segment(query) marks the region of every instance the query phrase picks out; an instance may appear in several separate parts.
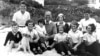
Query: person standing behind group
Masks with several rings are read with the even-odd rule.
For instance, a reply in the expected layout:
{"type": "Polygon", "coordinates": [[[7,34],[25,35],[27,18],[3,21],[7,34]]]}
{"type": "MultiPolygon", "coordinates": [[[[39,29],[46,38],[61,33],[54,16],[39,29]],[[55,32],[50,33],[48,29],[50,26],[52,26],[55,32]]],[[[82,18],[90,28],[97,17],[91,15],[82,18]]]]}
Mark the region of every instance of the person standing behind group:
{"type": "Polygon", "coordinates": [[[52,47],[54,45],[52,45],[54,41],[53,40],[54,36],[57,32],[56,24],[53,24],[55,23],[51,20],[52,18],[52,13],[50,11],[46,11],[45,14],[45,19],[44,20],[47,33],[46,37],[47,39],[48,44],[49,42],[48,47],[52,47]]]}
{"type": "Polygon", "coordinates": [[[85,13],[84,16],[84,18],[80,20],[79,24],[81,25],[79,27],[85,34],[86,30],[86,26],[88,26],[90,24],[94,24],[96,27],[96,20],[93,18],[91,18],[89,13],[85,13]]]}
{"type": "Polygon", "coordinates": [[[20,27],[25,27],[25,25],[26,21],[30,19],[30,13],[27,11],[25,10],[27,9],[26,5],[24,1],[23,0],[20,4],[20,10],[15,13],[14,13],[12,21],[15,21],[19,26],[20,27]]]}

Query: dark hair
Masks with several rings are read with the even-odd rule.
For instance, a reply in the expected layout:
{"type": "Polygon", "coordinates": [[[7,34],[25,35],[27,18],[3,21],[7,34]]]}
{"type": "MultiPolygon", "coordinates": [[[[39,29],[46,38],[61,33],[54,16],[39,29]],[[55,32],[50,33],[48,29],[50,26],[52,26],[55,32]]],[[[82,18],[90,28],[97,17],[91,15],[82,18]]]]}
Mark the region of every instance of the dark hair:
{"type": "Polygon", "coordinates": [[[31,20],[27,20],[25,25],[28,26],[29,23],[33,23],[33,27],[35,25],[33,21],[31,20]]]}
{"type": "MultiPolygon", "coordinates": [[[[96,30],[96,26],[93,24],[91,24],[87,25],[91,27],[91,32],[94,32],[96,30]]],[[[86,28],[87,30],[87,27],[86,28]]]]}
{"type": "Polygon", "coordinates": [[[21,0],[20,5],[22,4],[27,5],[25,1],[22,1],[21,0]]]}
{"type": "Polygon", "coordinates": [[[14,21],[12,21],[11,24],[11,26],[18,26],[18,24],[14,21]]]}
{"type": "Polygon", "coordinates": [[[44,19],[40,19],[39,21],[38,19],[38,24],[41,23],[44,25],[45,25],[45,23],[44,19]]]}

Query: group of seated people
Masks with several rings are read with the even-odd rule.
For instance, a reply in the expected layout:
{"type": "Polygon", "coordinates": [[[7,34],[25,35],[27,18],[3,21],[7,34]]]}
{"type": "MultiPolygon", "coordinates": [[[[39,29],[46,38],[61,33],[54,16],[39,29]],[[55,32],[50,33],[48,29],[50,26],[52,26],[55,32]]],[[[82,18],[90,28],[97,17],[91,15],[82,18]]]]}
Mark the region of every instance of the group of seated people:
{"type": "Polygon", "coordinates": [[[57,16],[58,21],[56,22],[51,21],[52,17],[51,13],[50,11],[46,11],[45,15],[45,19],[39,19],[37,24],[33,24],[35,23],[31,20],[28,20],[25,27],[19,27],[17,23],[13,21],[12,24],[12,31],[8,32],[4,45],[5,47],[8,42],[9,44],[9,52],[11,52],[13,48],[16,48],[18,52],[19,51],[23,50],[24,53],[28,52],[31,53],[31,52],[35,54],[41,54],[46,51],[49,50],[55,49],[57,52],[58,53],[62,55],[63,56],[71,55],[88,56],[99,56],[100,54],[99,55],[100,49],[100,45],[98,41],[99,41],[96,33],[96,23],[95,19],[91,18],[90,18],[88,13],[85,14],[84,19],[83,19],[79,22],[75,21],[77,20],[72,20],[72,22],[68,23],[67,23],[64,21],[65,17],[64,19],[64,14],[62,13],[58,14],[58,18],[57,16]]]}

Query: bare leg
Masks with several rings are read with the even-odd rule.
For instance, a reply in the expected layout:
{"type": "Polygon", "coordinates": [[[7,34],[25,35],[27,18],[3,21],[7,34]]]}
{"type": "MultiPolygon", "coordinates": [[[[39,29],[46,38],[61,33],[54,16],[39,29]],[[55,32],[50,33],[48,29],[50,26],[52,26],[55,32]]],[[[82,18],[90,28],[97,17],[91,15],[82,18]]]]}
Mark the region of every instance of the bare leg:
{"type": "Polygon", "coordinates": [[[10,45],[9,46],[8,52],[11,52],[12,50],[13,45],[14,47],[14,41],[11,41],[10,45]]]}

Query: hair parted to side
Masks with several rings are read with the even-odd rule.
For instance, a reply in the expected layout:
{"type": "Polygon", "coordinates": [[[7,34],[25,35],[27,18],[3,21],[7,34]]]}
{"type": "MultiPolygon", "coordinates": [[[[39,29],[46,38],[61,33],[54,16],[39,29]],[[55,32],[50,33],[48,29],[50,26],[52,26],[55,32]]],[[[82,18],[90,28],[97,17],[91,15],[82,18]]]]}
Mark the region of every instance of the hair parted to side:
{"type": "Polygon", "coordinates": [[[11,26],[18,26],[18,25],[15,21],[11,21],[11,26]]]}

